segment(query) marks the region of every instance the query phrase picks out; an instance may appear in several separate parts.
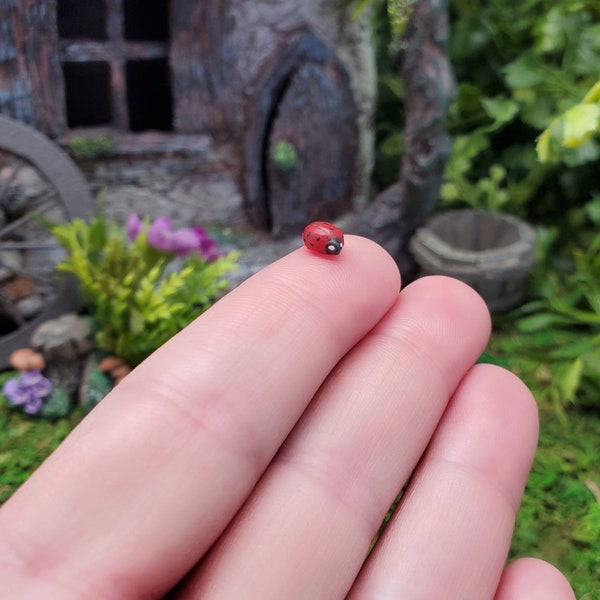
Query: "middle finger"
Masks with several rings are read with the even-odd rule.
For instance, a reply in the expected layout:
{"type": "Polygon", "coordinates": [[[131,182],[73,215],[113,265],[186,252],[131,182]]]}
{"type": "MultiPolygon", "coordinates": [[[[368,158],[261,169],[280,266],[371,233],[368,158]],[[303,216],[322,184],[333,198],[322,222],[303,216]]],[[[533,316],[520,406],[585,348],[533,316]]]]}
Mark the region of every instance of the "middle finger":
{"type": "Polygon", "coordinates": [[[489,315],[481,299],[465,285],[453,280],[432,277],[416,282],[401,293],[396,305],[365,339],[335,369],[230,528],[186,584],[183,593],[214,598],[336,598],[345,596],[362,564],[370,542],[393,499],[414,468],[431,437],[451,395],[460,380],[479,355],[489,336],[489,315]]]}

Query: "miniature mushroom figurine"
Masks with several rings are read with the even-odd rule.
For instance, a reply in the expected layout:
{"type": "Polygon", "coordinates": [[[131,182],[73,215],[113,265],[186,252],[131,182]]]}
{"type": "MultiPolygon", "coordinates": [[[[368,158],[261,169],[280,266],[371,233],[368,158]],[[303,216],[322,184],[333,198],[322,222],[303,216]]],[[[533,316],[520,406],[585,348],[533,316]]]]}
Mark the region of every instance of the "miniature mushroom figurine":
{"type": "Polygon", "coordinates": [[[10,356],[9,360],[10,364],[15,370],[22,371],[38,370],[40,371],[44,369],[46,365],[43,355],[30,348],[22,348],[14,351],[10,356]]]}
{"type": "Polygon", "coordinates": [[[109,375],[112,379],[115,386],[123,380],[132,370],[121,358],[114,356],[107,356],[99,363],[99,370],[109,375]]]}

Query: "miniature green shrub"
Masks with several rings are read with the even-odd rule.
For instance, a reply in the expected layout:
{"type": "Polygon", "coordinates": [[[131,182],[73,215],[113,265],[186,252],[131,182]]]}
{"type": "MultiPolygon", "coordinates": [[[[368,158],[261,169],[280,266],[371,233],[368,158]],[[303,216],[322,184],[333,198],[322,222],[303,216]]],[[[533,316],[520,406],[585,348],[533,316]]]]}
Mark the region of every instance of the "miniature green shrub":
{"type": "Polygon", "coordinates": [[[51,227],[52,233],[68,252],[68,256],[56,267],[60,270],[73,273],[78,280],[94,324],[96,343],[99,349],[122,358],[131,366],[136,365],[211,305],[228,287],[225,274],[235,268],[237,253],[218,257],[214,251],[214,243],[200,227],[173,230],[165,217],[160,217],[152,224],[137,220],[127,233],[114,222],[100,214],[89,222],[77,219],[65,224],[56,224],[51,227]],[[183,246],[168,246],[178,240],[184,242],[183,246]],[[176,263],[178,253],[182,262],[176,263]]]}
{"type": "Polygon", "coordinates": [[[113,155],[116,150],[116,145],[113,139],[109,136],[104,134],[98,135],[78,135],[71,137],[68,143],[69,150],[72,155],[77,158],[91,160],[105,157],[113,155]]]}

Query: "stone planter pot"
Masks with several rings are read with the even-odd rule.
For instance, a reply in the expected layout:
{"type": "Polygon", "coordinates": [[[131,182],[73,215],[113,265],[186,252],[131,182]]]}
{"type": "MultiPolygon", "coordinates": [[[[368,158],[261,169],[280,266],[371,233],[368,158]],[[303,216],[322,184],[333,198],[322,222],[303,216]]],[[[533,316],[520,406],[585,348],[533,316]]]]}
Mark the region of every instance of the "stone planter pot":
{"type": "Polygon", "coordinates": [[[423,274],[440,274],[455,277],[472,286],[486,301],[491,312],[502,312],[517,306],[524,298],[526,277],[534,264],[536,256],[535,231],[522,220],[508,215],[467,209],[447,212],[433,217],[415,233],[410,243],[411,251],[423,274]]]}

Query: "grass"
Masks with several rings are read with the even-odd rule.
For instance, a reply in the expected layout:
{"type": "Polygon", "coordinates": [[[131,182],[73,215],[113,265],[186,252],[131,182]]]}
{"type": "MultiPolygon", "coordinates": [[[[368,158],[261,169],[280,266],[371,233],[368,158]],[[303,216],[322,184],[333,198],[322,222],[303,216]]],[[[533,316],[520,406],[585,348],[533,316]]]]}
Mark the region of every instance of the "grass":
{"type": "MultiPolygon", "coordinates": [[[[573,405],[557,410],[555,399],[555,386],[550,365],[522,356],[519,349],[527,346],[527,339],[508,330],[500,330],[495,335],[483,359],[511,369],[521,376],[533,391],[540,409],[540,443],[518,519],[510,556],[536,556],[552,562],[569,578],[579,600],[600,600],[600,469],[600,411],[573,405]]],[[[76,410],[69,417],[52,421],[31,418],[11,409],[0,401],[0,502],[4,501],[60,443],[84,415],[76,410]]]]}
{"type": "Polygon", "coordinates": [[[536,556],[550,561],[563,571],[575,589],[578,598],[590,600],[599,598],[600,564],[600,476],[598,470],[598,445],[600,429],[600,419],[598,415],[569,413],[567,423],[559,422],[552,412],[544,411],[541,415],[541,428],[539,448],[519,514],[511,552],[512,556],[536,556]]]}
{"type": "Polygon", "coordinates": [[[69,417],[52,421],[44,419],[33,419],[9,407],[4,400],[0,404],[0,503],[4,502],[13,492],[43,461],[64,439],[82,417],[83,413],[73,411],[69,417]]]}
{"type": "MultiPolygon", "coordinates": [[[[494,362],[515,372],[527,383],[537,400],[540,416],[540,437],[538,449],[518,517],[510,557],[533,556],[547,560],[559,568],[569,579],[579,600],[600,600],[600,430],[600,404],[581,406],[575,402],[566,406],[557,406],[556,399],[557,382],[552,364],[539,359],[535,360],[525,357],[520,349],[530,346],[530,335],[516,334],[510,329],[500,329],[494,336],[484,357],[485,362],[494,362]]],[[[577,334],[573,332],[573,341],[577,340],[577,334]]]]}

